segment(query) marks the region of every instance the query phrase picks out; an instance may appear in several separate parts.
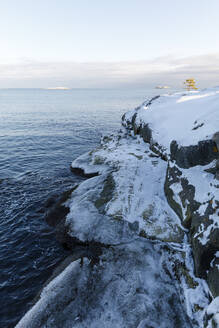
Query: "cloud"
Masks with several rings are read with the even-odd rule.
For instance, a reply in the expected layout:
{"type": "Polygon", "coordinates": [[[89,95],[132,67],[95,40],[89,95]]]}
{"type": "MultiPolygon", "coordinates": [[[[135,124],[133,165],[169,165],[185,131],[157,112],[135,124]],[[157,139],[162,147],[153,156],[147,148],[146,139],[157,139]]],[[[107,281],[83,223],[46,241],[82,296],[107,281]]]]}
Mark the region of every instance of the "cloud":
{"type": "Polygon", "coordinates": [[[219,53],[185,58],[176,58],[172,56],[160,57],[149,61],[127,62],[105,62],[97,63],[93,62],[89,63],[61,62],[46,62],[27,59],[22,59],[13,63],[0,62],[0,88],[19,87],[41,87],[66,86],[76,88],[103,87],[136,86],[153,86],[157,84],[169,84],[175,87],[182,86],[182,81],[189,77],[195,78],[200,87],[219,85],[219,53]]]}

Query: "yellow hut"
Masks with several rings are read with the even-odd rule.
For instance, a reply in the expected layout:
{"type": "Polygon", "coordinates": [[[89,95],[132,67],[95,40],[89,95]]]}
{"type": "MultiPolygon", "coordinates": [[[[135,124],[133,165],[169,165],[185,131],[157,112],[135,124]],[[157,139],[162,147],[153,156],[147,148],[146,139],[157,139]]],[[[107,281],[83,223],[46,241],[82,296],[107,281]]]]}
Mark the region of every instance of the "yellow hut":
{"type": "Polygon", "coordinates": [[[196,83],[194,79],[193,78],[189,78],[191,79],[188,79],[184,82],[185,86],[185,87],[188,91],[192,90],[196,90],[198,89],[195,84],[196,83]]]}

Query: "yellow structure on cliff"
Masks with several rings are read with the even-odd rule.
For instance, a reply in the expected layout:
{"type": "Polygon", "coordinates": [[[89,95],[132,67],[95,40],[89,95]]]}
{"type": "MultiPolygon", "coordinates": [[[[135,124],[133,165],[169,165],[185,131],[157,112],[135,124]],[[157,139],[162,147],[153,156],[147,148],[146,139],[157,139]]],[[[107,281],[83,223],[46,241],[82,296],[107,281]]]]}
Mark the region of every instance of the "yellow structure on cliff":
{"type": "Polygon", "coordinates": [[[185,87],[188,91],[192,90],[196,90],[198,89],[195,84],[196,83],[194,79],[192,78],[191,79],[187,79],[185,82],[184,81],[185,87]]]}

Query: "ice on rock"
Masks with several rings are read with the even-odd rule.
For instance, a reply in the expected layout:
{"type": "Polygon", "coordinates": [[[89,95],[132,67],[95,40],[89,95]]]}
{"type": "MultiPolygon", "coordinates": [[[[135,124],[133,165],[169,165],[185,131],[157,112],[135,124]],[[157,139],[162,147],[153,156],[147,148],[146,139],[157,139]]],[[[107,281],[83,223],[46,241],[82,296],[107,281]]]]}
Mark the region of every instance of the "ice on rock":
{"type": "Polygon", "coordinates": [[[141,139],[134,139],[130,137],[122,138],[114,137],[106,146],[96,150],[89,159],[89,162],[80,160],[80,167],[87,172],[88,163],[90,163],[90,172],[96,170],[91,165],[95,161],[95,157],[102,158],[104,162],[100,176],[88,180],[82,183],[74,193],[72,198],[68,203],[70,210],[66,222],[70,230],[71,235],[81,240],[91,240],[92,238],[102,243],[117,243],[129,240],[133,237],[133,233],[129,232],[127,225],[136,223],[137,234],[141,232],[150,237],[155,237],[162,240],[178,241],[183,239],[183,230],[180,221],[174,212],[170,208],[166,201],[163,187],[165,179],[167,163],[160,159],[148,156],[151,152],[148,145],[144,143],[141,139]],[[91,226],[96,227],[91,230],[91,226]]]}

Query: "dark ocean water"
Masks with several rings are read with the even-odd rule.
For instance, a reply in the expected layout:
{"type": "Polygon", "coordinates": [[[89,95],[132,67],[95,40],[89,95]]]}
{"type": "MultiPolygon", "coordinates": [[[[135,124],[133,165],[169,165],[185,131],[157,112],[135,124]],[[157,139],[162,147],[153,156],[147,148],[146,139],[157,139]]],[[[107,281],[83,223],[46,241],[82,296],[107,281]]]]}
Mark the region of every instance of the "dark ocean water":
{"type": "Polygon", "coordinates": [[[59,262],[69,254],[56,242],[53,230],[46,223],[44,219],[46,202],[49,198],[60,194],[83,179],[72,174],[69,169],[71,161],[81,154],[94,148],[99,142],[101,135],[115,132],[119,129],[122,113],[137,106],[147,98],[156,94],[156,90],[111,90],[95,89],[89,90],[83,89],[61,90],[19,89],[2,90],[0,92],[0,293],[1,297],[0,316],[0,327],[14,327],[17,322],[30,307],[34,298],[59,262]]]}

